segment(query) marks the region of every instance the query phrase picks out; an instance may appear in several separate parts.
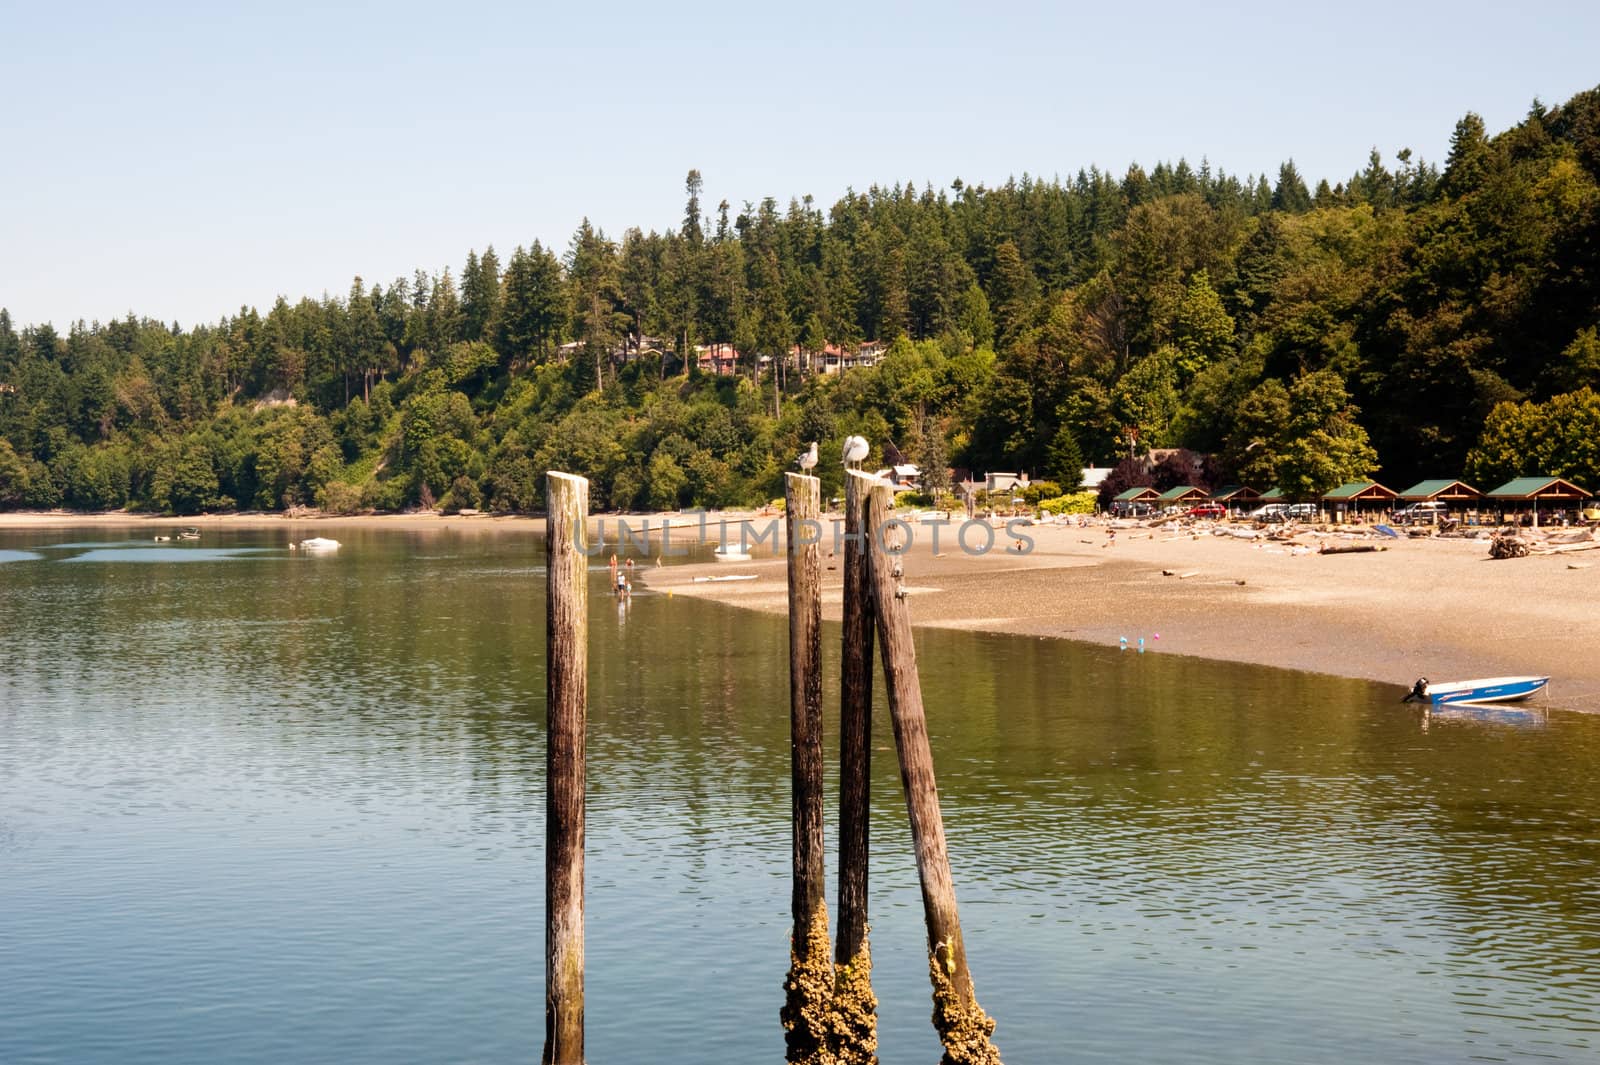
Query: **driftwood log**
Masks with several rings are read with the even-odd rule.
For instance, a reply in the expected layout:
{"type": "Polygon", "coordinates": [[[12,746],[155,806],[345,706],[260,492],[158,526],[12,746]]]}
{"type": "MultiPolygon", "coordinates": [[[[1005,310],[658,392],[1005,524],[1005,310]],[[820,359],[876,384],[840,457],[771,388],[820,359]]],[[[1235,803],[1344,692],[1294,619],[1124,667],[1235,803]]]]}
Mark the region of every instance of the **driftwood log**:
{"type": "Polygon", "coordinates": [[[1528,557],[1531,549],[1528,542],[1515,536],[1497,536],[1492,542],[1490,548],[1490,558],[1495,559],[1504,559],[1528,557]]]}

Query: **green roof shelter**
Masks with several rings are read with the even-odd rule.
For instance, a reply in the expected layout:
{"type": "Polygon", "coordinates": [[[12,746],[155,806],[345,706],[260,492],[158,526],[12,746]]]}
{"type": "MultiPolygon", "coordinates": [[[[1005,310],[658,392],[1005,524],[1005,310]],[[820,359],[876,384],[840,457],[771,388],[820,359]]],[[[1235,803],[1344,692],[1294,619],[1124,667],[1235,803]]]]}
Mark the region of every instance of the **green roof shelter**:
{"type": "Polygon", "coordinates": [[[1246,504],[1262,499],[1261,493],[1249,486],[1232,485],[1220,488],[1212,494],[1211,499],[1215,502],[1226,504],[1246,504]]]}
{"type": "Polygon", "coordinates": [[[1374,481],[1364,480],[1346,483],[1325,494],[1322,499],[1335,513],[1335,520],[1340,522],[1346,514],[1388,509],[1399,496],[1396,492],[1374,481]]]}
{"type": "Polygon", "coordinates": [[[1367,480],[1346,483],[1325,494],[1322,498],[1327,502],[1345,504],[1390,504],[1399,496],[1396,492],[1373,481],[1367,480]]]}
{"type": "Polygon", "coordinates": [[[1161,493],[1157,498],[1159,502],[1166,504],[1178,504],[1192,502],[1198,502],[1206,499],[1206,493],[1202,489],[1192,486],[1178,486],[1161,493]]]}
{"type": "Polygon", "coordinates": [[[1113,502],[1153,502],[1160,496],[1153,487],[1146,486],[1137,486],[1125,490],[1114,497],[1113,502]]]}
{"type": "Polygon", "coordinates": [[[1262,503],[1268,503],[1285,502],[1286,498],[1281,488],[1275,485],[1259,495],[1258,500],[1262,503]]]}
{"type": "Polygon", "coordinates": [[[1541,502],[1554,505],[1573,504],[1585,499],[1591,498],[1591,494],[1575,484],[1562,478],[1541,476],[1515,478],[1488,493],[1487,498],[1498,503],[1532,503],[1534,527],[1538,526],[1538,509],[1541,502]]]}
{"type": "Polygon", "coordinates": [[[1435,479],[1422,481],[1398,495],[1400,499],[1412,502],[1433,502],[1466,503],[1475,502],[1483,498],[1483,492],[1460,480],[1435,479]]]}

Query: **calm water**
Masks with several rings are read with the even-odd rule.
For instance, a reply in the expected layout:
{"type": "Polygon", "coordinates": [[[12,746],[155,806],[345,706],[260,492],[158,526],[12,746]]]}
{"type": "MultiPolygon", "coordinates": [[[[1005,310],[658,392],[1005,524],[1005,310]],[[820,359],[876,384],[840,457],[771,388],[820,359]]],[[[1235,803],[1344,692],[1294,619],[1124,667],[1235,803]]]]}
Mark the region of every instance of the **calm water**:
{"type": "MultiPolygon", "coordinates": [[[[541,545],[516,536],[345,532],[335,557],[290,556],[281,533],[209,534],[200,545],[134,545],[80,535],[0,534],[0,1063],[536,1062],[542,1042],[543,577],[541,545]]],[[[1063,643],[928,631],[919,645],[935,755],[974,976],[1007,1063],[1595,1061],[1600,1050],[1600,718],[1558,713],[1531,725],[1437,718],[1426,731],[1395,688],[1063,643]]],[[[598,1063],[781,1062],[780,1006],[788,936],[788,749],[784,621],[678,598],[641,594],[624,614],[604,592],[602,572],[593,584],[588,891],[588,1060],[598,1063]]],[[[885,717],[879,716],[875,757],[873,938],[885,1065],[935,1061],[915,873],[885,717]]]]}

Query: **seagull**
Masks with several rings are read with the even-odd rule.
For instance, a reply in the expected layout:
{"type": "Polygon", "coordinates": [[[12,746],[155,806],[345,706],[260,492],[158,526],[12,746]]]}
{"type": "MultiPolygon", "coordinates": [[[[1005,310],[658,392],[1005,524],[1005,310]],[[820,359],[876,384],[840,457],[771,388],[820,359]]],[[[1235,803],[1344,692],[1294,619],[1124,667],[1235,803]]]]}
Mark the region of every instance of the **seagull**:
{"type": "Polygon", "coordinates": [[[870,448],[868,441],[864,437],[857,435],[846,436],[843,447],[843,458],[844,466],[848,469],[858,468],[861,461],[868,455],[870,448]]]}
{"type": "Polygon", "coordinates": [[[799,466],[802,471],[808,471],[816,466],[818,459],[818,444],[814,440],[810,445],[808,451],[800,455],[797,461],[799,466]]]}

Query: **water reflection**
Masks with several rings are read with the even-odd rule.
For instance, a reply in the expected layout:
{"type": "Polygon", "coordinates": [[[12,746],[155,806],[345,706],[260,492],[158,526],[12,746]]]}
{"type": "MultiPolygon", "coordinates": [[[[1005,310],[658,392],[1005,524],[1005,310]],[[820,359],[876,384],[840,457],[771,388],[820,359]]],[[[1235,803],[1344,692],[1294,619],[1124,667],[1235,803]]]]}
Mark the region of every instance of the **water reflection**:
{"type": "MultiPolygon", "coordinates": [[[[193,565],[17,566],[8,571],[0,606],[0,939],[0,1061],[526,1061],[541,1041],[544,631],[542,547],[529,537],[444,531],[343,534],[338,556],[290,565],[279,533],[218,534],[193,565]]],[[[1600,1009],[1595,757],[1600,721],[1555,713],[1538,729],[1436,717],[1427,733],[1391,691],[1356,682],[1035,640],[933,630],[919,635],[923,679],[955,872],[980,998],[1001,1023],[996,1038],[1010,1063],[1136,1056],[1153,1062],[1593,1060],[1600,1009]]],[[[591,588],[588,1003],[591,1061],[779,1061],[777,1015],[787,951],[789,828],[786,638],[783,621],[655,594],[617,601],[600,566],[591,588]]],[[[919,895],[881,698],[874,750],[873,938],[886,1065],[937,1058],[929,1027],[919,895]]],[[[837,675],[837,628],[823,635],[830,675],[837,675]]]]}

